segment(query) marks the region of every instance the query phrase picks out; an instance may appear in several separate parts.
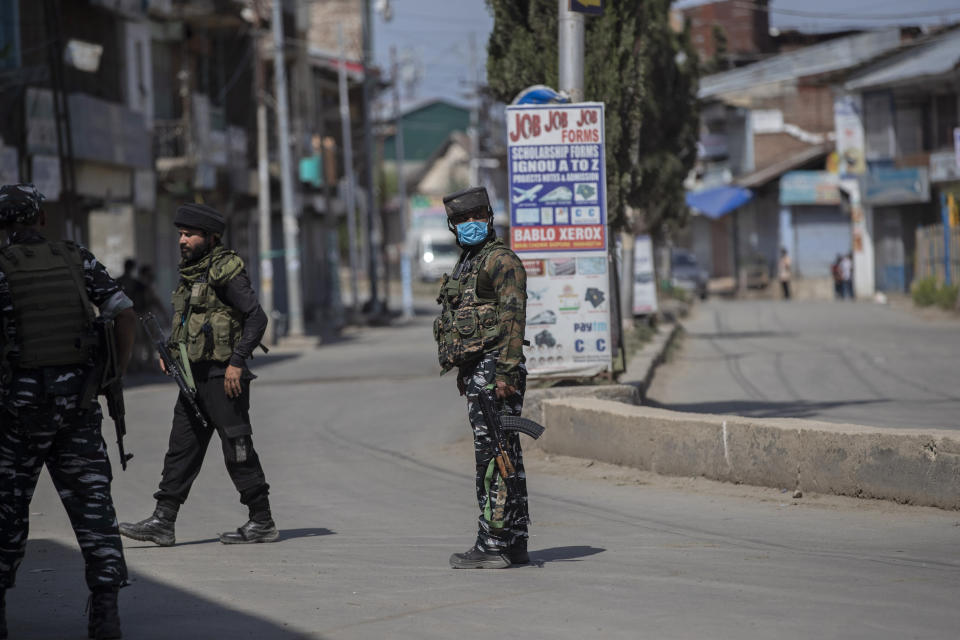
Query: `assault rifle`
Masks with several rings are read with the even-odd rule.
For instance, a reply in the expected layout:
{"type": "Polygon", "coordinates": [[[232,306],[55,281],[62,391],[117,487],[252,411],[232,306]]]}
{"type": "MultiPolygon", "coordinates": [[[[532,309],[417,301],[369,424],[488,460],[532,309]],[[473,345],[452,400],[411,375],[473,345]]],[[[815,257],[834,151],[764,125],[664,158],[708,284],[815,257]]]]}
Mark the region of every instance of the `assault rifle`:
{"type": "Polygon", "coordinates": [[[483,416],[493,441],[496,452],[495,461],[502,477],[511,481],[517,474],[506,448],[504,432],[516,432],[525,434],[537,440],[545,430],[543,426],[532,420],[518,416],[504,415],[497,411],[494,385],[488,385],[478,394],[478,399],[483,416]]]}
{"type": "MultiPolygon", "coordinates": [[[[104,320],[99,318],[93,321],[94,335],[91,342],[97,352],[97,363],[86,386],[81,401],[81,406],[86,407],[91,405],[97,395],[103,395],[107,401],[108,413],[115,425],[118,447],[122,469],[126,470],[128,461],[133,458],[133,454],[126,453],[123,440],[126,434],[125,413],[122,374],[118,360],[115,337],[115,324],[113,320],[104,320]]],[[[90,341],[84,340],[85,345],[91,345],[90,341]]]]}
{"type": "Polygon", "coordinates": [[[204,428],[209,428],[208,422],[196,402],[196,391],[189,384],[184,370],[179,361],[174,358],[169,350],[166,337],[156,317],[151,311],[139,317],[150,339],[156,348],[166,370],[167,375],[173,378],[186,401],[187,406],[204,428]]]}

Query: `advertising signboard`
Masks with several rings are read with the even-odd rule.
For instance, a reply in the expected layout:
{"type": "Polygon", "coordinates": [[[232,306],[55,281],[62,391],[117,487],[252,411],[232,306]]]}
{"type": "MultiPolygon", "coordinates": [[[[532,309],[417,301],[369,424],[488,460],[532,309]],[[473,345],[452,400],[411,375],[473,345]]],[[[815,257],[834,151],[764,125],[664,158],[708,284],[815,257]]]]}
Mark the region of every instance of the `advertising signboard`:
{"type": "Polygon", "coordinates": [[[836,97],[834,103],[834,112],[836,136],[836,149],[839,156],[839,173],[843,175],[863,175],[866,171],[865,137],[862,116],[862,105],[858,95],[845,94],[836,97]]]}
{"type": "Polygon", "coordinates": [[[608,269],[604,145],[604,115],[602,102],[508,107],[508,170],[511,210],[510,244],[523,261],[528,277],[527,338],[527,367],[532,377],[587,377],[611,369],[610,276],[608,269]]]}
{"type": "Polygon", "coordinates": [[[638,235],[635,240],[634,250],[633,315],[647,315],[657,312],[657,301],[656,282],[653,255],[653,248],[652,241],[649,235],[638,235]]]}
{"type": "Polygon", "coordinates": [[[779,185],[780,191],[779,200],[781,205],[838,205],[842,203],[842,197],[839,188],[839,180],[836,175],[825,171],[791,171],[781,176],[779,185]]]}

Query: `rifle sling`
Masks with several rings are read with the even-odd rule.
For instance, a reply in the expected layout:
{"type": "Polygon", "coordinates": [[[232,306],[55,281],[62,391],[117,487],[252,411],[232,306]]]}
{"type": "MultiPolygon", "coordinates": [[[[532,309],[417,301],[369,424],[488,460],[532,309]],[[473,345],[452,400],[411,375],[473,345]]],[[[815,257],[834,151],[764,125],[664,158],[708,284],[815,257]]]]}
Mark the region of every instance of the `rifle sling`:
{"type": "Polygon", "coordinates": [[[196,392],[196,387],[192,373],[192,369],[190,365],[190,361],[188,357],[186,343],[182,342],[178,343],[179,352],[181,359],[182,369],[186,384],[192,391],[196,392]]]}

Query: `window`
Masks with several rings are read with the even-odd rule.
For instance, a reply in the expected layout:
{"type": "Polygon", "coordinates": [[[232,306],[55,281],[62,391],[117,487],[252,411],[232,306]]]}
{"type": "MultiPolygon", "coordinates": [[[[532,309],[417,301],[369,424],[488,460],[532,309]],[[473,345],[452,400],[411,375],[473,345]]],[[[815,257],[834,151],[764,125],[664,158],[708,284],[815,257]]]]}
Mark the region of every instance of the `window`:
{"type": "Polygon", "coordinates": [[[953,94],[935,96],[934,101],[934,111],[932,139],[933,150],[953,147],[953,130],[960,125],[960,118],[958,118],[958,96],[953,94]]]}

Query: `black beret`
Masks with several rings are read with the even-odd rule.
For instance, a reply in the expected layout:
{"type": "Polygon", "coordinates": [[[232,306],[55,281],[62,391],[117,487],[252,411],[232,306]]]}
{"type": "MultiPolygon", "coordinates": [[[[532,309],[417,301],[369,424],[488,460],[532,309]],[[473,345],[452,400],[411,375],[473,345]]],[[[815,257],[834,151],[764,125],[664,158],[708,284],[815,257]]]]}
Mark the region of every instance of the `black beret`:
{"type": "Polygon", "coordinates": [[[178,227],[188,227],[218,234],[222,234],[225,228],[225,223],[223,215],[216,210],[203,204],[191,203],[185,203],[178,208],[174,220],[174,225],[178,227]]]}
{"type": "Polygon", "coordinates": [[[482,209],[486,212],[490,210],[490,204],[487,192],[484,187],[472,187],[448,195],[443,198],[443,201],[448,217],[450,217],[482,209]]]}

